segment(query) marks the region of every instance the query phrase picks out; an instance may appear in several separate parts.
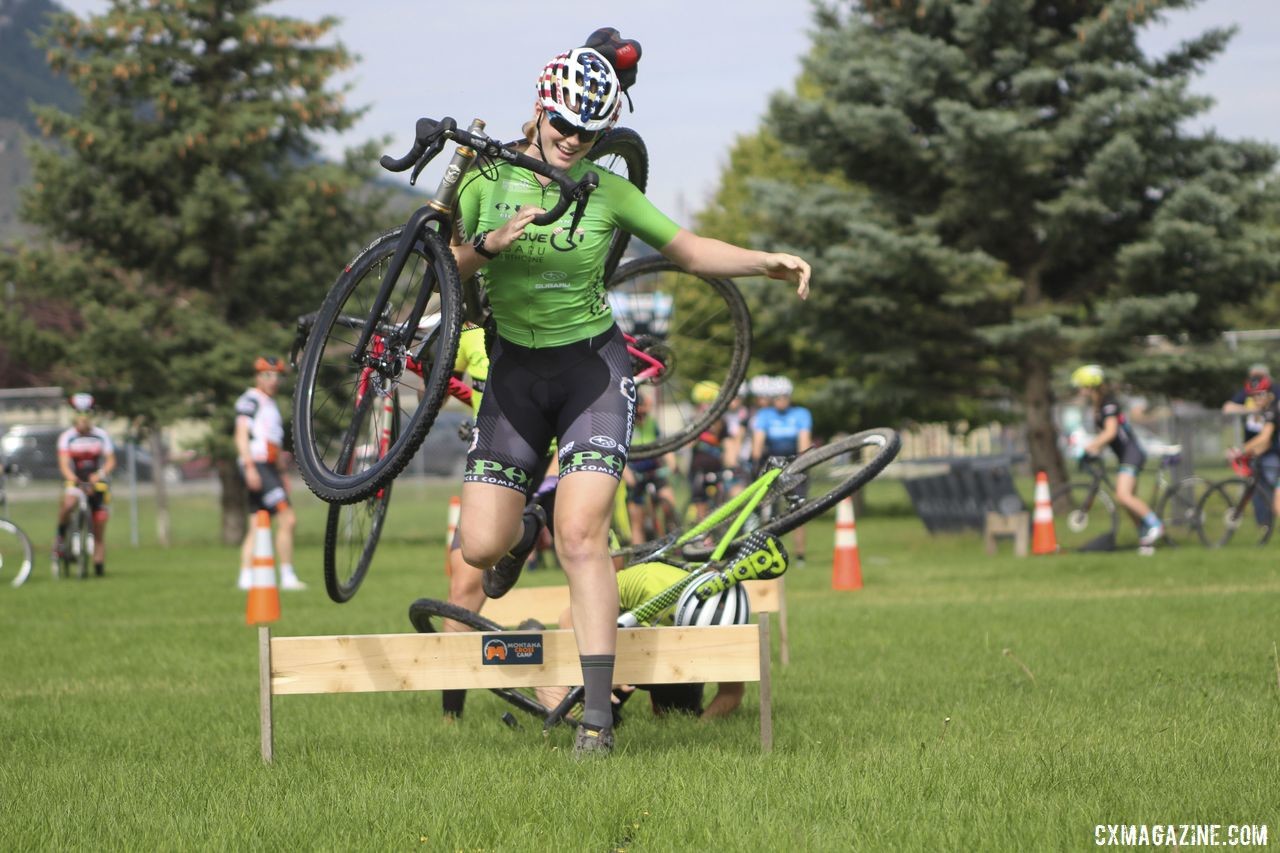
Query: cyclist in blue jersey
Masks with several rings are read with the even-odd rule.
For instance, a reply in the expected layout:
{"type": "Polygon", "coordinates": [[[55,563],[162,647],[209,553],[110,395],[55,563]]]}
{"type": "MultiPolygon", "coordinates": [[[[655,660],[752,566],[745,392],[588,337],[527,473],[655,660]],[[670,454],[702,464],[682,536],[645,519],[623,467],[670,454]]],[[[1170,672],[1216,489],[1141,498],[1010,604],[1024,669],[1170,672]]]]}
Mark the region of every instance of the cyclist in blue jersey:
{"type": "MultiPolygon", "coordinates": [[[[755,416],[752,426],[752,462],[754,471],[758,472],[763,462],[770,456],[793,457],[808,450],[812,444],[812,415],[807,408],[792,405],[791,396],[793,390],[792,383],[785,377],[772,377],[766,382],[760,382],[760,396],[769,398],[769,403],[762,406],[755,416]]],[[[805,565],[806,534],[802,525],[793,532],[794,564],[801,568],[805,565]]],[[[808,489],[805,483],[799,490],[808,489]]]]}
{"type": "MultiPolygon", "coordinates": [[[[474,176],[459,191],[459,213],[469,239],[453,249],[463,279],[483,270],[496,328],[489,376],[464,477],[459,533],[465,561],[484,571],[484,591],[498,598],[512,587],[543,526],[537,510],[524,511],[534,469],[554,438],[558,443],[559,479],[554,547],[569,580],[576,640],[583,667],[584,709],[574,754],[605,754],[613,748],[611,700],[619,593],[607,545],[616,488],[627,460],[635,414],[636,389],[629,355],[604,293],[604,262],[615,228],[638,236],[680,266],[698,275],[726,277],[762,275],[792,283],[802,299],[809,293],[810,266],[794,255],[749,250],[694,234],[663,215],[629,182],[603,169],[578,231],[570,233],[571,216],[543,227],[531,221],[558,201],[558,187],[547,179],[504,162],[474,176]]],[[[598,136],[615,125],[622,107],[624,81],[633,80],[640,45],[599,30],[588,44],[555,56],[540,73],[523,151],[580,179],[592,167],[586,156],[598,136]]],[[[707,71],[696,85],[704,92],[716,88],[707,71]]]]}
{"type": "Polygon", "coordinates": [[[1146,455],[1105,376],[1102,368],[1094,363],[1077,368],[1071,375],[1072,385],[1086,394],[1094,410],[1095,422],[1098,433],[1084,448],[1084,454],[1089,457],[1097,457],[1105,446],[1110,448],[1120,462],[1116,482],[1116,499],[1128,512],[1139,529],[1139,541],[1142,546],[1153,546],[1163,535],[1163,526],[1158,517],[1136,493],[1136,479],[1146,459],[1146,455]]]}

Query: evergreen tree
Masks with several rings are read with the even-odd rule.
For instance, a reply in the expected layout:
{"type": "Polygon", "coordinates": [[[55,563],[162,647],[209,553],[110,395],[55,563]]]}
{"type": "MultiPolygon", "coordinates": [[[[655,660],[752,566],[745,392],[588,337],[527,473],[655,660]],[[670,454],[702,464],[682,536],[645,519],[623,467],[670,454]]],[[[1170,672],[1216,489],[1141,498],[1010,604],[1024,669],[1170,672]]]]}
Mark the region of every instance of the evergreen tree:
{"type": "Polygon", "coordinates": [[[1027,422],[1033,466],[1065,479],[1052,418],[1053,386],[1079,360],[1099,360],[1159,391],[1203,390],[1224,368],[1217,357],[1143,355],[1143,336],[1162,333],[1191,343],[1212,339],[1221,329],[1223,309],[1251,298],[1280,272],[1280,250],[1265,221],[1275,149],[1187,130],[1210,101],[1188,93],[1189,79],[1224,49],[1232,32],[1215,28],[1160,57],[1147,58],[1137,46],[1138,31],[1162,14],[1194,4],[1192,0],[865,0],[821,10],[801,90],[774,99],[768,122],[801,159],[846,178],[847,187],[776,182],[762,195],[764,209],[780,212],[770,230],[816,261],[815,295],[833,293],[818,313],[793,312],[792,339],[814,342],[805,359],[836,351],[848,356],[849,391],[870,396],[878,377],[905,401],[933,396],[956,413],[966,387],[978,399],[1001,387],[1021,400],[1027,422]]]}
{"type": "Polygon", "coordinates": [[[49,63],[77,88],[83,105],[76,115],[48,106],[37,111],[41,129],[61,145],[32,149],[36,178],[25,200],[25,216],[59,245],[23,250],[6,264],[22,301],[64,299],[73,307],[72,334],[63,334],[61,379],[93,388],[107,407],[147,430],[181,416],[207,419],[221,439],[225,537],[234,538],[243,528],[242,491],[228,453],[232,400],[249,383],[255,354],[284,353],[296,315],[315,309],[359,238],[376,228],[379,200],[366,191],[373,151],[351,152],[345,165],[317,161],[314,134],[347,129],[356,117],[328,82],[352,61],[344,48],[326,39],[337,21],[327,18],[316,23],[262,14],[263,0],[114,0],[109,12],[87,19],[58,15],[44,38],[49,63]]]}

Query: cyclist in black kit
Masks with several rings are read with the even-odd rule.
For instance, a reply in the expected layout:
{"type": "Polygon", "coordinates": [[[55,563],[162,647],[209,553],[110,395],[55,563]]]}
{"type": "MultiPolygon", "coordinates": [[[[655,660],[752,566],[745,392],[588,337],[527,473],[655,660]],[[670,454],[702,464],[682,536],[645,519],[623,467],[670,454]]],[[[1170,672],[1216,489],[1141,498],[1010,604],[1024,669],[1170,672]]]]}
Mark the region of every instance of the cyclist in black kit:
{"type": "Polygon", "coordinates": [[[1116,482],[1116,499],[1129,513],[1138,527],[1140,544],[1144,546],[1154,545],[1163,535],[1163,526],[1158,517],[1136,493],[1136,479],[1146,459],[1146,454],[1131,427],[1114,393],[1106,382],[1103,370],[1099,365],[1089,364],[1077,368],[1071,375],[1072,386],[1087,393],[1094,410],[1095,425],[1099,432],[1084,448],[1085,456],[1097,457],[1104,447],[1110,447],[1120,462],[1116,482]]]}

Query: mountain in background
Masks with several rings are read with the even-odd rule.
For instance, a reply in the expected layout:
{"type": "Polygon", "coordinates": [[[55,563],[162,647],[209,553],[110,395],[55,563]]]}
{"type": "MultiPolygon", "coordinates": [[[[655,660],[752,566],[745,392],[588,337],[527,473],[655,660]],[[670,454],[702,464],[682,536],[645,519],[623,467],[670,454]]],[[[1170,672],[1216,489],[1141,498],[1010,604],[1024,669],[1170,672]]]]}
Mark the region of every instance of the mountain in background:
{"type": "Polygon", "coordinates": [[[64,11],[59,5],[48,0],[0,0],[0,243],[15,237],[30,235],[34,230],[18,221],[20,188],[30,180],[30,166],[24,150],[32,138],[39,138],[31,108],[31,103],[52,104],[67,110],[76,110],[79,97],[70,83],[50,71],[43,51],[33,44],[32,36],[48,27],[50,15],[64,11]]]}
{"type": "Polygon", "coordinates": [[[63,12],[63,8],[49,0],[0,0],[0,119],[14,120],[31,134],[37,133],[34,118],[29,109],[30,103],[53,104],[71,112],[76,109],[78,97],[72,86],[64,79],[55,75],[48,66],[44,52],[32,43],[32,36],[41,32],[48,26],[50,15],[63,12]]]}

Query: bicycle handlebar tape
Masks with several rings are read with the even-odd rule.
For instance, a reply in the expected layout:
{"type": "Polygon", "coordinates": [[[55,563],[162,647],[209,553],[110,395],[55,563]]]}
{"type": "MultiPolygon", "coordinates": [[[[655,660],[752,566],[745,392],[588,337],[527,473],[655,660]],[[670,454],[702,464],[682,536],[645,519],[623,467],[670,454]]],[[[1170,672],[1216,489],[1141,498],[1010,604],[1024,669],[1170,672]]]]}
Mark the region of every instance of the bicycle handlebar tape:
{"type": "Polygon", "coordinates": [[[251,568],[251,582],[246,605],[246,625],[263,625],[273,623],[280,618],[280,604],[272,542],[270,513],[264,509],[256,512],[251,568]]]}
{"type": "Polygon", "coordinates": [[[1043,470],[1037,473],[1035,492],[1035,504],[1034,508],[1032,553],[1036,555],[1056,554],[1059,549],[1056,539],[1052,503],[1047,475],[1043,470]]]}
{"type": "Polygon", "coordinates": [[[861,589],[863,585],[852,498],[847,496],[837,504],[831,589],[839,591],[849,591],[861,589]]]}

